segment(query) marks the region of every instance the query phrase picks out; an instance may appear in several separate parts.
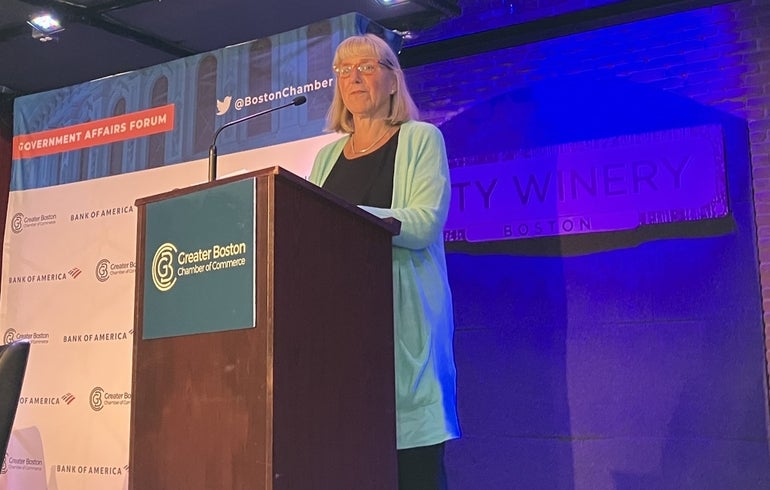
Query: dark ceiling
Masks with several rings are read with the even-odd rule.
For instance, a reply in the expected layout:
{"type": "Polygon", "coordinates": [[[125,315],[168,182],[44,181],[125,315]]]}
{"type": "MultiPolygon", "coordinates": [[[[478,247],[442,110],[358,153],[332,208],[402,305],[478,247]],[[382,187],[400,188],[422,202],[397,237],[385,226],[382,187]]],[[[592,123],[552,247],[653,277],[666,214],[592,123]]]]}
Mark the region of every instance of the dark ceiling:
{"type": "Polygon", "coordinates": [[[280,0],[0,0],[0,94],[11,97],[53,89],[160,63],[287,31],[328,18],[356,11],[390,28],[419,31],[460,15],[461,10],[457,0],[413,0],[405,4],[386,7],[373,0],[336,0],[330,1],[280,0]],[[59,15],[65,28],[54,41],[42,42],[33,38],[31,28],[26,22],[32,15],[50,9],[59,15]]]}
{"type": "Polygon", "coordinates": [[[399,59],[407,67],[455,58],[665,14],[723,3],[730,0],[411,0],[405,4],[387,7],[374,0],[134,0],[0,0],[0,115],[9,109],[10,103],[17,96],[49,90],[141,68],[287,31],[350,12],[358,12],[388,28],[410,33],[399,59]],[[65,29],[55,40],[43,43],[33,38],[31,28],[26,22],[31,15],[50,9],[61,17],[65,29]]]}

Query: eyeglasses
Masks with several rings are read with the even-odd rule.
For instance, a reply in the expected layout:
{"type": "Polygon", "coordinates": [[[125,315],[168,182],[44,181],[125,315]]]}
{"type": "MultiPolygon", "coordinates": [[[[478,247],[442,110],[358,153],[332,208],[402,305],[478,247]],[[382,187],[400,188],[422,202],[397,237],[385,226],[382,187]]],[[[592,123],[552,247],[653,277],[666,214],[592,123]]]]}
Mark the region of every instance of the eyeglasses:
{"type": "Polygon", "coordinates": [[[378,65],[380,65],[390,69],[391,67],[388,63],[378,60],[377,62],[369,61],[356,64],[353,65],[349,64],[338,66],[334,66],[333,69],[339,78],[347,78],[352,74],[353,68],[363,75],[370,76],[375,72],[378,65]]]}

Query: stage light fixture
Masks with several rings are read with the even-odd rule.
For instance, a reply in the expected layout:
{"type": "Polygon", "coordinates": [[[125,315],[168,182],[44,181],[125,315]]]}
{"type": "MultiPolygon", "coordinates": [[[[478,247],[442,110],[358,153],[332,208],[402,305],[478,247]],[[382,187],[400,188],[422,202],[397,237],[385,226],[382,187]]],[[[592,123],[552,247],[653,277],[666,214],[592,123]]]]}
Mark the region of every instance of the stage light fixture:
{"type": "Polygon", "coordinates": [[[32,37],[42,42],[50,41],[56,39],[53,35],[64,30],[59,20],[50,13],[43,13],[30,18],[27,22],[32,28],[32,37]]]}
{"type": "Polygon", "coordinates": [[[386,7],[390,7],[410,2],[408,1],[410,0],[377,0],[377,2],[386,7]]]}

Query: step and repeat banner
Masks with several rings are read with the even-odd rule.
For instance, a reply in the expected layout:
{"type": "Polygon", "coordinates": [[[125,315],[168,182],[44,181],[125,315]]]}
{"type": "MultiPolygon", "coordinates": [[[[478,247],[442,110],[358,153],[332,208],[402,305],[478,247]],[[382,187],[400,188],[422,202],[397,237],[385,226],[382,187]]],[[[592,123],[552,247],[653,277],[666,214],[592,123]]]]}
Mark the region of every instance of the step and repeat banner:
{"type": "Polygon", "coordinates": [[[220,177],[277,165],[306,177],[318,148],[340,136],[323,132],[326,112],[332,99],[335,80],[331,66],[335,48],[346,36],[377,31],[397,47],[401,39],[357,14],[348,14],[278,35],[67,88],[20,98],[15,104],[12,177],[4,249],[4,263],[0,293],[0,319],[4,343],[26,338],[33,344],[13,433],[0,471],[0,490],[127,488],[129,469],[128,462],[137,213],[135,199],[207,181],[209,148],[216,129],[233,120],[291,102],[296,96],[307,96],[307,104],[289,107],[223,130],[217,141],[220,177]]]}

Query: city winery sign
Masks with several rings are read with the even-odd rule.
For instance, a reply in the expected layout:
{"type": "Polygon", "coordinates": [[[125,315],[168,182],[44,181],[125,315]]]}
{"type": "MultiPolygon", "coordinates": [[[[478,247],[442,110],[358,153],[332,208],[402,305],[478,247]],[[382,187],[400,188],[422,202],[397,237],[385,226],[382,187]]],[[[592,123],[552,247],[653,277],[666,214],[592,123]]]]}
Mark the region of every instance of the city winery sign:
{"type": "Polygon", "coordinates": [[[452,199],[445,234],[445,240],[475,242],[628,230],[644,225],[718,218],[729,214],[722,131],[719,126],[702,126],[592,140],[450,162],[452,183],[452,199]]]}

